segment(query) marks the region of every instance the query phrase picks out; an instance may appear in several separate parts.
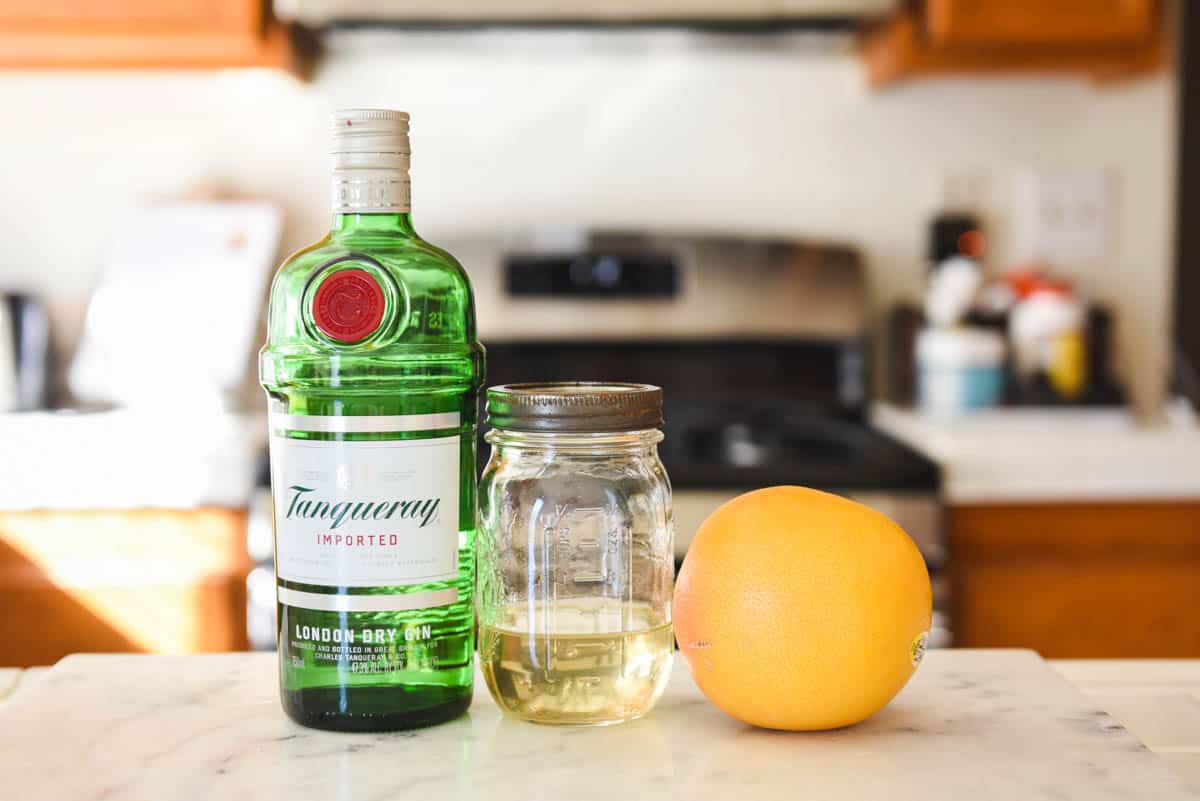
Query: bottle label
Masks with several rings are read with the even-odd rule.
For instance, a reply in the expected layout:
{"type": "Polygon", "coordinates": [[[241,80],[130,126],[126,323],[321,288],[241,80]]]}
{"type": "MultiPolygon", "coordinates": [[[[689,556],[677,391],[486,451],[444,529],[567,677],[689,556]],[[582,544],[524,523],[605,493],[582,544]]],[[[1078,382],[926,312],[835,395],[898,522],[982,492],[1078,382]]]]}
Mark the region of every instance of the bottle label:
{"type": "MultiPolygon", "coordinates": [[[[393,587],[450,580],[458,577],[460,462],[460,436],[410,440],[370,441],[301,440],[281,436],[276,429],[297,427],[325,431],[391,425],[390,430],[416,430],[395,427],[395,421],[407,418],[372,418],[292,416],[288,420],[308,421],[308,425],[273,420],[270,448],[275,520],[277,576],[286,581],[332,587],[393,587]],[[353,420],[369,421],[356,427],[353,420]]],[[[381,600],[382,596],[317,596],[331,600],[381,600]]],[[[437,606],[424,600],[453,603],[457,598],[423,600],[420,606],[437,606]]],[[[455,415],[419,415],[423,418],[459,417],[455,415]]]]}

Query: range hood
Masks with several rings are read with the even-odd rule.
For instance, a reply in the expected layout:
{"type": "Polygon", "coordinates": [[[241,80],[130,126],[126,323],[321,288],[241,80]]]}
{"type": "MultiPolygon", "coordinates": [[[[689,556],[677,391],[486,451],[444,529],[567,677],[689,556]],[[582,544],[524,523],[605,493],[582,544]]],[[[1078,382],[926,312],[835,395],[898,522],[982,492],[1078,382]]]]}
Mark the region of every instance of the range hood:
{"type": "Polygon", "coordinates": [[[901,0],[274,0],[276,17],[317,29],[338,24],[373,24],[403,26],[541,25],[606,26],[672,25],[741,28],[791,28],[843,26],[894,11],[901,0]]]}

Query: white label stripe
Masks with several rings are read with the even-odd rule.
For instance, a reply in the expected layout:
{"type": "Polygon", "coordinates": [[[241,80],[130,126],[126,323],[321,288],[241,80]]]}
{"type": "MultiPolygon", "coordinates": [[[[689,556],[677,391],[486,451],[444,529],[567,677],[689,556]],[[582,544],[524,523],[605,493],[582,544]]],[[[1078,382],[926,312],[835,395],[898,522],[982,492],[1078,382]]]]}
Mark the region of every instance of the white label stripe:
{"type": "Polygon", "coordinates": [[[458,602],[459,596],[457,587],[418,593],[402,594],[367,595],[322,594],[305,592],[278,587],[278,601],[288,606],[310,610],[340,612],[370,612],[409,611],[449,605],[458,602]]]}
{"type": "Polygon", "coordinates": [[[348,416],[299,415],[276,413],[269,414],[269,422],[272,430],[284,430],[335,433],[382,433],[438,430],[458,428],[461,423],[461,414],[457,412],[406,415],[370,415],[348,416]]]}
{"type": "MultiPolygon", "coordinates": [[[[358,588],[384,586],[399,586],[455,580],[459,579],[459,574],[455,572],[420,575],[411,575],[405,574],[402,580],[395,580],[390,584],[380,582],[361,584],[343,578],[339,580],[332,580],[328,575],[306,575],[290,570],[287,575],[279,576],[287,581],[312,585],[350,587],[358,588]]],[[[457,554],[454,560],[457,564],[457,554]]]]}

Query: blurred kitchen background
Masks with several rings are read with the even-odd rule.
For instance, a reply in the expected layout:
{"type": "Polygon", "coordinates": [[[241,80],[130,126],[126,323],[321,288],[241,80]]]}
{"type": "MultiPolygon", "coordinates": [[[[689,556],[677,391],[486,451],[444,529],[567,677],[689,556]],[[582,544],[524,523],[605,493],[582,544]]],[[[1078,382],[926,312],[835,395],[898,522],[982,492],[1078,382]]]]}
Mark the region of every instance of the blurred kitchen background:
{"type": "Polygon", "coordinates": [[[1200,230],[1187,224],[1200,210],[1200,12],[1154,0],[430,0],[132,0],[115,5],[48,0],[0,8],[0,218],[0,549],[0,665],[40,665],[77,651],[185,652],[274,647],[274,592],[263,398],[254,377],[267,284],[277,262],[328,229],[328,112],[343,105],[401,108],[412,114],[414,217],[423,235],[459,256],[475,282],[480,335],[489,350],[489,382],[579,378],[650,381],[667,390],[665,459],[676,488],[678,558],[706,513],[739,492],[776,483],[806,484],[856,497],[897,518],[921,545],[934,577],[937,645],[1031,647],[1049,657],[1200,656],[1200,437],[1192,405],[1200,401],[1200,230]]]}

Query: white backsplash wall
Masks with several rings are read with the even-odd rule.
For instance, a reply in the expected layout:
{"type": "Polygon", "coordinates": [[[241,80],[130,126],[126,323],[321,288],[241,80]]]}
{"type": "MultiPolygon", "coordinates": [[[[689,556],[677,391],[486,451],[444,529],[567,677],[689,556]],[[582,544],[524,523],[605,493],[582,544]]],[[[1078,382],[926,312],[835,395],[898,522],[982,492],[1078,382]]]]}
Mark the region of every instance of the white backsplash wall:
{"type": "Polygon", "coordinates": [[[105,260],[113,220],[144,200],[212,185],[277,201],[286,209],[285,246],[292,250],[320,236],[327,224],[327,112],[338,104],[401,107],[413,113],[414,209],[420,229],[434,241],[518,226],[557,223],[765,233],[839,240],[860,246],[868,263],[877,313],[899,298],[917,299],[922,291],[927,222],[939,203],[942,175],[968,173],[984,179],[981,203],[994,237],[994,266],[1004,265],[1012,178],[1021,167],[1109,169],[1118,187],[1112,253],[1102,264],[1069,266],[1086,291],[1118,309],[1120,364],[1143,412],[1158,407],[1168,351],[1173,175],[1173,82],[1166,76],[1101,87],[1065,80],[938,80],[870,93],[852,53],[832,46],[798,47],[789,38],[723,38],[681,32],[345,34],[336,39],[312,85],[270,72],[0,72],[0,173],[5,191],[0,194],[0,284],[50,293],[60,300],[83,300],[105,260]]]}

